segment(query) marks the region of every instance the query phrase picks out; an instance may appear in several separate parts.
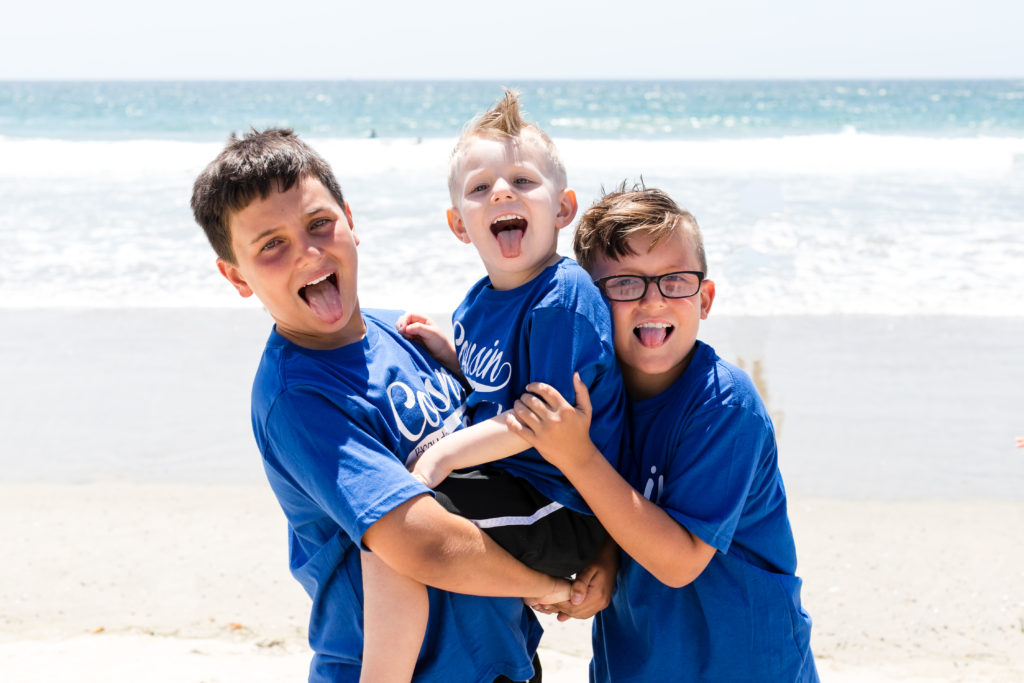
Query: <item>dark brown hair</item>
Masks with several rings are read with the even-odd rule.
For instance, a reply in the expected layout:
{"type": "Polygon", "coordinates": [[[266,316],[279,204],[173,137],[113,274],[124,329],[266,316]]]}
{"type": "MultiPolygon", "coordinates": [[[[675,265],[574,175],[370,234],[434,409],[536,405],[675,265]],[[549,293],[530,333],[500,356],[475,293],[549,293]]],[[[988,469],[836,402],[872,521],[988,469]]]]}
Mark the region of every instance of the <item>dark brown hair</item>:
{"type": "Polygon", "coordinates": [[[318,179],[344,209],[344,200],[340,187],[328,163],[289,129],[269,129],[262,132],[252,129],[241,139],[232,134],[222,152],[207,166],[194,182],[191,206],[196,221],[203,229],[217,256],[232,264],[238,264],[231,245],[229,219],[231,214],[242,210],[258,197],[265,200],[272,192],[286,192],[300,180],[309,177],[318,179]]]}

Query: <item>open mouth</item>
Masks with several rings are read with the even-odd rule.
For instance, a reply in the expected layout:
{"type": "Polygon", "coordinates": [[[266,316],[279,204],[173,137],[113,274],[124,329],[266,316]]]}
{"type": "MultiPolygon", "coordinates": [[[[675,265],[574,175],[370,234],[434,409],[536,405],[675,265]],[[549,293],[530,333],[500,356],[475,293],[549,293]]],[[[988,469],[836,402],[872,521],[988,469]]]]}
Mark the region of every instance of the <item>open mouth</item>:
{"type": "Polygon", "coordinates": [[[674,326],[665,323],[653,322],[643,323],[634,328],[633,332],[643,346],[647,348],[654,348],[663,345],[668,339],[674,331],[674,326]]]}
{"type": "Polygon", "coordinates": [[[304,285],[299,291],[299,295],[310,307],[316,316],[325,322],[332,323],[340,319],[344,313],[338,283],[337,273],[331,273],[320,277],[304,285]]]}
{"type": "Polygon", "coordinates": [[[526,232],[528,223],[526,219],[520,216],[512,214],[505,214],[495,219],[490,226],[490,230],[497,240],[502,254],[506,258],[513,258],[520,255],[523,236],[526,232]]]}

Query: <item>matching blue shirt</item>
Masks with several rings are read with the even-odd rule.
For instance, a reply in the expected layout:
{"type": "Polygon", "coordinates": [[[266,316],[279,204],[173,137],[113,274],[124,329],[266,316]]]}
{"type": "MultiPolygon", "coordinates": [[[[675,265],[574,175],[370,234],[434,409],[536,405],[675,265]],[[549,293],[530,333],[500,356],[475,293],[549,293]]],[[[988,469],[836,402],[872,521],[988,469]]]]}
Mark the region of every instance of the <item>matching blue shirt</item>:
{"type": "Polygon", "coordinates": [[[786,508],[786,496],[778,466],[774,428],[755,386],[742,370],[718,358],[713,349],[699,341],[685,373],[664,393],[630,407],[630,459],[624,458],[620,472],[636,489],[717,551],[705,570],[692,584],[676,589],[665,586],[624,553],[611,605],[595,617],[591,681],[637,682],[664,681],[765,681],[818,681],[809,643],[811,620],[801,604],[794,543],[786,508]]]}
{"type": "MultiPolygon", "coordinates": [[[[465,391],[445,369],[394,329],[399,312],[363,311],[367,331],[364,340],[333,350],[311,350],[296,345],[272,331],[254,382],[252,397],[253,427],[268,479],[288,521],[290,570],[313,600],[308,639],[314,652],[309,681],[358,681],[362,648],[362,586],[359,551],[362,537],[369,527],[397,506],[430,491],[409,474],[404,464],[443,436],[462,427],[465,391]]],[[[517,681],[531,678],[533,656],[542,632],[532,612],[519,599],[474,597],[429,589],[430,619],[415,673],[414,682],[492,681],[501,674],[517,681]]]]}
{"type": "MultiPolygon", "coordinates": [[[[562,258],[528,282],[512,290],[493,290],[487,277],[476,283],[453,314],[454,339],[460,366],[472,389],[466,402],[471,425],[510,409],[532,381],[551,384],[569,401],[574,403],[573,372],[578,372],[589,390],[593,407],[590,438],[615,467],[618,463],[625,406],[624,389],[614,352],[610,308],[588,274],[572,259],[562,258]]],[[[578,512],[589,513],[589,508],[564,476],[534,449],[491,463],[530,482],[544,496],[578,512]]]]}

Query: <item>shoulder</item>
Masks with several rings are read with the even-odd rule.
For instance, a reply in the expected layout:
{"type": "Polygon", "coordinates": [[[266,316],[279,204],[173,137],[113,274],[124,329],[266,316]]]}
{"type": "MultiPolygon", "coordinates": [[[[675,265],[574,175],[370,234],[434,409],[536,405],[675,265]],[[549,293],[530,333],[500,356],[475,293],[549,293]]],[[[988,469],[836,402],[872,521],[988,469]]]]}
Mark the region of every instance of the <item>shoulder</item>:
{"type": "Polygon", "coordinates": [[[711,346],[698,340],[688,367],[682,376],[661,395],[635,405],[635,414],[663,414],[667,410],[674,414],[690,416],[677,426],[683,431],[691,420],[719,422],[723,421],[768,422],[767,412],[756,385],[743,369],[719,357],[711,346]]]}
{"type": "Polygon", "coordinates": [[[710,396],[714,397],[721,405],[744,409],[759,415],[766,413],[762,398],[755,383],[745,370],[734,364],[720,358],[712,347],[698,340],[697,356],[701,357],[701,364],[705,369],[706,386],[710,396]]]}
{"type": "Polygon", "coordinates": [[[609,307],[588,273],[572,259],[563,257],[558,263],[550,267],[545,273],[542,292],[537,298],[534,308],[538,310],[547,309],[562,309],[569,312],[579,314],[599,325],[610,324],[610,312],[609,307]]]}

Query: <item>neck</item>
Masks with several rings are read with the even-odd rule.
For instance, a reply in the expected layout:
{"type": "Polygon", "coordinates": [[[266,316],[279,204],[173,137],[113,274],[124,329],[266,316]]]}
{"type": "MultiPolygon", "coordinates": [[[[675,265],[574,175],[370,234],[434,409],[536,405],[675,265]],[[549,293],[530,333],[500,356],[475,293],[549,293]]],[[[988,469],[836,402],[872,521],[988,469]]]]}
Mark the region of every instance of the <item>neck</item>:
{"type": "Polygon", "coordinates": [[[362,340],[366,334],[366,326],[357,303],[347,323],[339,330],[323,334],[292,330],[285,327],[279,323],[275,326],[278,334],[295,344],[304,348],[315,350],[333,350],[362,340]]]}
{"type": "Polygon", "coordinates": [[[689,353],[667,371],[659,373],[646,373],[620,364],[623,380],[627,395],[630,401],[637,402],[656,397],[673,385],[685,372],[696,350],[696,343],[689,353]]]}
{"type": "Polygon", "coordinates": [[[561,258],[557,253],[553,253],[546,260],[527,270],[519,271],[503,271],[486,267],[492,289],[502,291],[514,289],[531,281],[548,267],[558,262],[561,258]]]}

